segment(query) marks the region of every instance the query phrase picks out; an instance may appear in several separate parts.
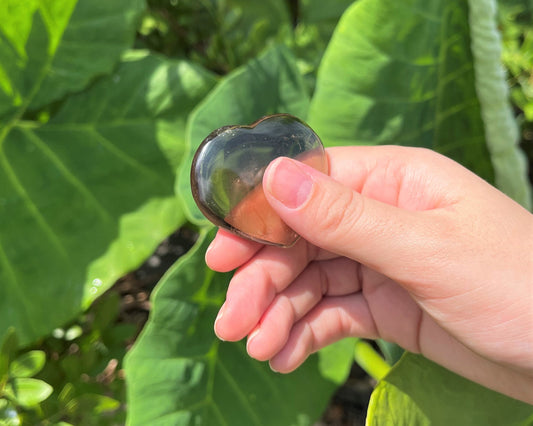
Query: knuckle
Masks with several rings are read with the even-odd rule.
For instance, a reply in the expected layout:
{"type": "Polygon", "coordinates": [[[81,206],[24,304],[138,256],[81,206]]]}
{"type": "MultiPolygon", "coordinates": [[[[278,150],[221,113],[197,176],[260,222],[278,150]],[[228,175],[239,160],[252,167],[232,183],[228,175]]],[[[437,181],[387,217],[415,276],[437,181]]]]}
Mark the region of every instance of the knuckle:
{"type": "Polygon", "coordinates": [[[322,232],[326,232],[335,236],[339,236],[344,234],[355,226],[362,214],[363,210],[362,200],[356,203],[355,200],[355,193],[352,191],[345,191],[337,198],[330,203],[321,203],[326,206],[327,206],[323,215],[320,219],[320,228],[322,232]]]}
{"type": "Polygon", "coordinates": [[[315,268],[318,276],[318,280],[320,287],[320,294],[322,298],[327,295],[329,291],[330,285],[330,279],[329,275],[328,270],[324,267],[322,262],[314,262],[313,264],[315,268]]]}

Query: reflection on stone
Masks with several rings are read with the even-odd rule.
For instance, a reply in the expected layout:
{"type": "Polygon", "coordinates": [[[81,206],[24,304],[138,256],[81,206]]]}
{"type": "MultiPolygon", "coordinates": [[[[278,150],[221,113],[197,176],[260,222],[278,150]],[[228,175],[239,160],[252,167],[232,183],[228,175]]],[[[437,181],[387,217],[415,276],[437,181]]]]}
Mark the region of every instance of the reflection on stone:
{"type": "Polygon", "coordinates": [[[310,127],[295,117],[284,113],[262,118],[249,126],[226,126],[213,132],[203,141],[195,155],[191,171],[191,185],[195,201],[202,212],[210,221],[243,237],[263,243],[287,247],[292,245],[298,240],[298,235],[284,223],[269,205],[263,192],[262,181],[264,171],[271,161],[282,156],[289,157],[305,163],[324,173],[328,172],[325,151],[319,138],[310,127]]]}

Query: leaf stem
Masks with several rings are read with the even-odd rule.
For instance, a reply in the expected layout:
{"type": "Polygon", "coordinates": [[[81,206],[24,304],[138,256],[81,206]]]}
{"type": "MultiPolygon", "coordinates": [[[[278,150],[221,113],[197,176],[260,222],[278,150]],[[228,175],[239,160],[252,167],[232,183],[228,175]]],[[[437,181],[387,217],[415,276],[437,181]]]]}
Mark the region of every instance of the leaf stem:
{"type": "Polygon", "coordinates": [[[354,349],[354,360],[365,372],[378,381],[382,379],[389,372],[391,368],[386,362],[369,343],[361,339],[357,339],[354,349]]]}

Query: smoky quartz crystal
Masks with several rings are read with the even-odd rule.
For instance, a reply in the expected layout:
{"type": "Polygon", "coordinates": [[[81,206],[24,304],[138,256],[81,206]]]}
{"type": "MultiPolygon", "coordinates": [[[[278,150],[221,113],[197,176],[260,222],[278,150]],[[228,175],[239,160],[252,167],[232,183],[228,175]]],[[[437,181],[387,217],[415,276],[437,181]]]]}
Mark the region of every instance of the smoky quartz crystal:
{"type": "Polygon", "coordinates": [[[226,126],[213,131],[200,145],[194,157],[191,170],[191,186],[194,198],[200,210],[211,222],[240,236],[258,242],[285,247],[293,245],[298,240],[298,235],[284,223],[266,200],[262,185],[263,173],[270,162],[279,157],[288,157],[302,162],[324,173],[328,172],[327,158],[321,140],[309,126],[299,119],[288,114],[278,114],[264,117],[248,126],[226,126]]]}

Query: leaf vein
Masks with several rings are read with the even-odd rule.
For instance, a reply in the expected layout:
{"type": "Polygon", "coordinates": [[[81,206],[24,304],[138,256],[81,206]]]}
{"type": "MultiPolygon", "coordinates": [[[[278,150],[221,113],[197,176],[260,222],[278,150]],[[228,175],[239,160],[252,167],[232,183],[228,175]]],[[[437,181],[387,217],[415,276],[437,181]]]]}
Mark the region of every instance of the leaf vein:
{"type": "Polygon", "coordinates": [[[218,365],[222,374],[231,388],[234,390],[236,396],[235,400],[238,400],[247,412],[249,413],[250,417],[254,424],[258,425],[262,424],[261,420],[253,410],[249,402],[244,394],[229,372],[224,366],[222,362],[217,362],[217,366],[218,365]]]}
{"type": "Polygon", "coordinates": [[[134,169],[146,176],[157,181],[166,182],[163,178],[152,170],[141,163],[132,157],[128,155],[123,151],[117,148],[112,142],[99,132],[97,128],[93,127],[92,130],[98,141],[102,146],[116,157],[134,169]]]}
{"type": "Polygon", "coordinates": [[[1,284],[9,286],[16,295],[22,306],[26,314],[26,315],[19,316],[26,324],[29,329],[35,334],[37,330],[33,323],[30,319],[32,309],[28,302],[29,298],[24,294],[20,287],[14,269],[13,269],[0,240],[0,265],[2,265],[2,270],[6,272],[7,279],[1,284]]]}
{"type": "Polygon", "coordinates": [[[26,128],[21,128],[21,130],[28,138],[51,162],[70,184],[80,192],[93,207],[102,220],[109,223],[113,222],[112,216],[103,206],[85,184],[76,177],[61,161],[57,156],[38,135],[26,128]]]}
{"type": "Polygon", "coordinates": [[[65,260],[69,260],[68,252],[56,235],[51,227],[40,213],[37,207],[18,178],[15,172],[7,160],[5,155],[2,151],[0,154],[0,164],[3,168],[11,184],[23,201],[26,207],[37,223],[41,227],[45,234],[52,244],[52,245],[65,260]]]}

